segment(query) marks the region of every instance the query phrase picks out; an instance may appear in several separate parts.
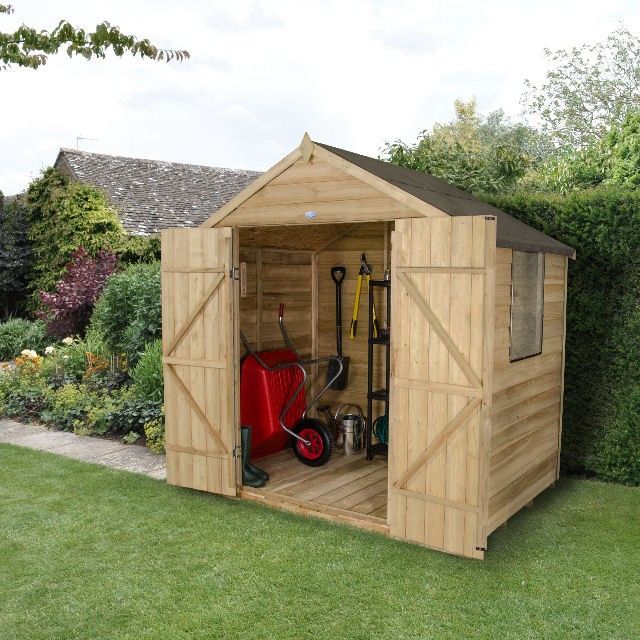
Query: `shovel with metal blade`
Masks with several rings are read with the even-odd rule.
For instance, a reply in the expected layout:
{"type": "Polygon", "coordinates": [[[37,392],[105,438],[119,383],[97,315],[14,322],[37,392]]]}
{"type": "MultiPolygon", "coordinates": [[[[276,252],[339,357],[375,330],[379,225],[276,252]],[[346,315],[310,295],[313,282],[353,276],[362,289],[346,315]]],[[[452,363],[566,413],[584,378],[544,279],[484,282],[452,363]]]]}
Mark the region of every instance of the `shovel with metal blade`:
{"type": "MultiPolygon", "coordinates": [[[[329,388],[335,390],[344,390],[347,384],[349,365],[349,357],[344,357],[342,351],[342,299],[341,290],[342,284],[346,276],[346,268],[342,266],[331,267],[331,275],[336,287],[336,332],[337,356],[342,363],[342,371],[338,377],[332,382],[329,388]]],[[[327,384],[335,377],[338,372],[338,361],[330,359],[327,371],[327,384]]]]}

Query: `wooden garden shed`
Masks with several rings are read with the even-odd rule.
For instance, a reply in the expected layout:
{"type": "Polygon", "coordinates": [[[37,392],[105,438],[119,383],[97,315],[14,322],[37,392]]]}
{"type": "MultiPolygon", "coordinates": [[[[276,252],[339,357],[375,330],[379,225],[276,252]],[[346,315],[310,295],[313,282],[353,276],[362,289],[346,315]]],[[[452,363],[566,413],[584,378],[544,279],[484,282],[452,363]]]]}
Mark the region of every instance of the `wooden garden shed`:
{"type": "MultiPolygon", "coordinates": [[[[476,198],[433,177],[316,142],[305,134],[302,144],[217,211],[199,228],[162,231],[162,277],[167,469],[169,483],[337,520],[451,553],[482,559],[489,534],[558,478],[562,417],[567,263],[575,251],[476,198]],[[334,286],[329,273],[333,265],[345,265],[344,308],[351,309],[360,257],[364,251],[377,279],[390,269],[391,318],[386,318],[384,300],[376,304],[381,321],[390,325],[389,456],[335,456],[329,464],[316,468],[304,466],[286,449],[256,463],[270,473],[269,483],[258,489],[242,486],[239,459],[240,329],[261,352],[279,346],[278,304],[285,303],[289,329],[298,352],[311,356],[335,354],[334,286]]],[[[343,342],[351,363],[347,389],[327,393],[333,408],[344,402],[367,403],[367,331],[343,342]]],[[[384,385],[384,356],[378,355],[372,373],[376,385],[384,385]]],[[[310,392],[322,384],[326,373],[317,365],[309,378],[310,392]]],[[[377,416],[385,409],[380,401],[372,409],[377,416]]]]}

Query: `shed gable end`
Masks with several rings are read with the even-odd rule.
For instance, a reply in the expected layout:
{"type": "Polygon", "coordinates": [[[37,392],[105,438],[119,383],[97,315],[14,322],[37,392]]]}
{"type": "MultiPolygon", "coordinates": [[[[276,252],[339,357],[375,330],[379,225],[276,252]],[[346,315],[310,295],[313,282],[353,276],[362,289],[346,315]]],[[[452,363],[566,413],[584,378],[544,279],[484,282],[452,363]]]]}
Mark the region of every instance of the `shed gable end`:
{"type": "Polygon", "coordinates": [[[294,224],[349,222],[421,217],[421,213],[378,190],[373,186],[322,159],[312,157],[309,162],[298,160],[239,205],[215,226],[289,225],[294,224]]]}

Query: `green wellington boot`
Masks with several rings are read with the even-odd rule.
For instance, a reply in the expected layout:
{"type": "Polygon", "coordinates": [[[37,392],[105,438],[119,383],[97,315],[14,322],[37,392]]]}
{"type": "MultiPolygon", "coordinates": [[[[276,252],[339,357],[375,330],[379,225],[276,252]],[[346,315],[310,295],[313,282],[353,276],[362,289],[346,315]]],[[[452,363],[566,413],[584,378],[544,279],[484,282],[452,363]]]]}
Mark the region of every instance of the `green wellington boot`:
{"type": "Polygon", "coordinates": [[[241,439],[242,461],[242,481],[243,485],[250,486],[258,488],[264,486],[269,477],[268,473],[256,467],[250,463],[251,445],[251,427],[241,426],[241,439]]]}

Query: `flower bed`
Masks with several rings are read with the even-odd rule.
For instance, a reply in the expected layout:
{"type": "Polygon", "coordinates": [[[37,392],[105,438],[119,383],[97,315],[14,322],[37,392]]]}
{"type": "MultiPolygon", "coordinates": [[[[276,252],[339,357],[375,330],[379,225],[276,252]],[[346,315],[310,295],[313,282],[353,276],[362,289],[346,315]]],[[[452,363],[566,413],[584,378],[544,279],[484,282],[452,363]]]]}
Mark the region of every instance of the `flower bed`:
{"type": "Polygon", "coordinates": [[[25,348],[15,359],[13,365],[0,369],[0,414],[30,421],[41,421],[54,427],[81,435],[108,435],[122,438],[125,443],[138,442],[146,438],[151,449],[158,453],[164,452],[164,419],[163,408],[161,350],[159,341],[149,343],[139,357],[138,363],[130,370],[127,366],[127,358],[120,354],[110,354],[102,341],[94,336],[83,339],[68,337],[57,343],[48,345],[39,353],[34,349],[25,348]]]}

